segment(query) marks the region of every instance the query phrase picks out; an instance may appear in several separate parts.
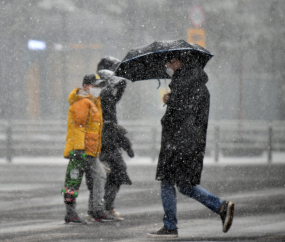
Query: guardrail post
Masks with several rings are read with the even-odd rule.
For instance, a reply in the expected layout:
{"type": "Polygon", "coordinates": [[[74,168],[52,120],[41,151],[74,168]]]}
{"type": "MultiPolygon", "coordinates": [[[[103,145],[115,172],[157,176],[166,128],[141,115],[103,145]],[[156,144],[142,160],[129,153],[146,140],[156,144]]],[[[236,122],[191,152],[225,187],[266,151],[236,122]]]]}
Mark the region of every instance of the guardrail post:
{"type": "Polygon", "coordinates": [[[273,132],[271,123],[269,124],[268,135],[268,163],[272,163],[272,140],[273,132]]]}
{"type": "Polygon", "coordinates": [[[6,133],[6,158],[8,162],[11,162],[12,160],[12,130],[10,124],[7,128],[6,133]]]}
{"type": "Polygon", "coordinates": [[[218,162],[219,158],[220,148],[220,130],[218,124],[215,128],[215,133],[214,137],[215,141],[215,162],[218,162]]]}

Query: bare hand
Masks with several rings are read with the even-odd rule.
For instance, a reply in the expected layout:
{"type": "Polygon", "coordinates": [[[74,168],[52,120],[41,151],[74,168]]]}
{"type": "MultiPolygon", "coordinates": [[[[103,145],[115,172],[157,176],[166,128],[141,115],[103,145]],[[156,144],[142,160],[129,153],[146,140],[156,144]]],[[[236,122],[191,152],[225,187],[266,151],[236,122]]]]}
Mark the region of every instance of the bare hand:
{"type": "Polygon", "coordinates": [[[168,102],[170,97],[170,93],[168,93],[164,95],[163,98],[163,102],[166,103],[168,102]]]}

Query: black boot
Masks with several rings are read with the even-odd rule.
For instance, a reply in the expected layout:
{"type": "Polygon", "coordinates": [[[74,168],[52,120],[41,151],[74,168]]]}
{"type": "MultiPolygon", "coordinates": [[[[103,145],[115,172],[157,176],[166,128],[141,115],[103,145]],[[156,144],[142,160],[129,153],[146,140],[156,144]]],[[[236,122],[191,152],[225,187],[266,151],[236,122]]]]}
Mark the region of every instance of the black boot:
{"type": "Polygon", "coordinates": [[[81,220],[81,219],[78,215],[75,210],[75,204],[66,204],[67,215],[66,213],[65,218],[65,222],[68,223],[83,223],[84,225],[85,221],[81,220]]]}
{"type": "Polygon", "coordinates": [[[71,223],[77,223],[86,224],[86,222],[82,220],[81,219],[78,215],[75,210],[76,206],[76,201],[74,196],[67,193],[65,193],[64,196],[64,202],[66,205],[66,210],[67,212],[65,216],[65,220],[66,224],[71,223]]]}

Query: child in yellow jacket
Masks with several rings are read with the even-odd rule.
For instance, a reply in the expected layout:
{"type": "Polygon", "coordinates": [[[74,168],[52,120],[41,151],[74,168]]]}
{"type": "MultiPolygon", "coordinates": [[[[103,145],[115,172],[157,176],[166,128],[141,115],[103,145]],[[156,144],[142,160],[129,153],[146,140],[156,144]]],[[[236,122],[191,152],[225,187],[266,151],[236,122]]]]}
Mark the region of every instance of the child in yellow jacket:
{"type": "Polygon", "coordinates": [[[84,223],[75,211],[76,203],[76,199],[84,173],[85,173],[87,186],[90,192],[89,201],[89,207],[88,214],[92,216],[95,221],[107,221],[111,220],[104,210],[103,198],[104,192],[104,187],[106,180],[106,174],[98,158],[101,150],[101,138],[103,123],[100,96],[101,88],[104,83],[98,75],[86,75],[83,79],[82,88],[75,88],[70,94],[68,99],[70,106],[68,113],[67,130],[66,143],[64,153],[64,157],[70,159],[67,169],[64,189],[62,191],[67,212],[65,218],[65,223],[84,223]]]}

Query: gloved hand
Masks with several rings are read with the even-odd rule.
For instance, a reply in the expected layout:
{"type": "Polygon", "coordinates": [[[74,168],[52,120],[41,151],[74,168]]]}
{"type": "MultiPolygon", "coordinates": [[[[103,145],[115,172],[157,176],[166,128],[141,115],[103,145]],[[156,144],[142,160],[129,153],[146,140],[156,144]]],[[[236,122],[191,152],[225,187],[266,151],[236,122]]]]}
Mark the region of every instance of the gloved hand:
{"type": "Polygon", "coordinates": [[[130,148],[127,152],[127,153],[131,159],[132,158],[134,157],[134,153],[132,149],[130,148]]]}
{"type": "Polygon", "coordinates": [[[84,150],[74,150],[73,154],[71,154],[71,157],[78,160],[81,159],[85,159],[86,155],[84,150]]]}
{"type": "Polygon", "coordinates": [[[105,69],[101,69],[103,70],[98,71],[98,73],[101,79],[105,80],[109,80],[110,79],[114,76],[114,72],[110,70],[105,69]]]}
{"type": "Polygon", "coordinates": [[[113,87],[116,88],[116,87],[125,88],[127,84],[126,80],[120,77],[114,76],[110,78],[110,82],[113,87]]]}

